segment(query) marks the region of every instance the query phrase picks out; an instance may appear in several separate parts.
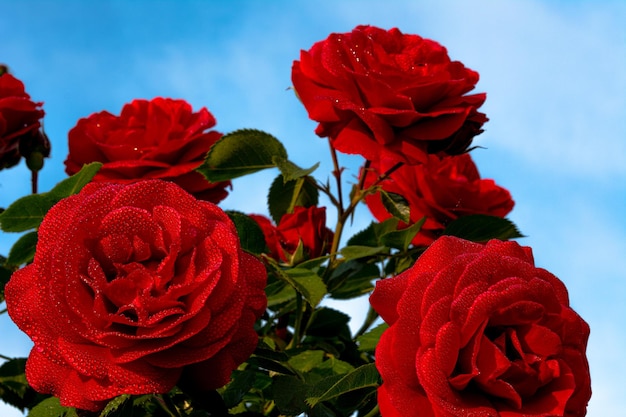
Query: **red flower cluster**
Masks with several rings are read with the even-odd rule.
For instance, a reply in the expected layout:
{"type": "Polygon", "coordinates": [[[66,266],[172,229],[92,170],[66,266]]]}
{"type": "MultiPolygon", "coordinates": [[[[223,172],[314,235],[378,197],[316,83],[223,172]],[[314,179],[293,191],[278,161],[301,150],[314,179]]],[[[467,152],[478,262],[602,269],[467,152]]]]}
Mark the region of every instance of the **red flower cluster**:
{"type": "Polygon", "coordinates": [[[270,252],[269,254],[272,258],[286,262],[290,262],[300,244],[303,248],[303,254],[309,259],[318,257],[328,253],[333,239],[333,232],[326,227],[326,207],[316,207],[295,207],[293,213],[284,214],[276,227],[269,218],[261,215],[250,215],[259,225],[264,233],[266,244],[270,252]]]}
{"type": "Polygon", "coordinates": [[[1,71],[0,76],[0,169],[8,168],[17,164],[23,155],[20,151],[20,143],[41,142],[39,129],[41,125],[40,121],[44,116],[44,112],[41,108],[42,102],[33,102],[25,91],[24,84],[9,73],[1,71]]]}
{"type": "MultiPolygon", "coordinates": [[[[426,216],[426,220],[412,244],[426,246],[434,241],[451,221],[466,215],[480,214],[504,217],[512,210],[514,203],[508,190],[496,185],[492,179],[482,179],[469,153],[456,156],[441,157],[429,154],[427,163],[413,166],[403,165],[378,184],[383,190],[400,195],[406,199],[410,207],[410,223],[413,224],[426,216]]],[[[368,195],[365,200],[374,217],[380,221],[393,217],[384,207],[379,193],[368,195]]],[[[361,175],[365,175],[364,186],[368,187],[374,184],[385,172],[379,163],[375,162],[366,170],[362,171],[361,175]]],[[[401,229],[407,226],[401,225],[401,229]]]]}
{"type": "Polygon", "coordinates": [[[71,175],[79,171],[84,164],[98,161],[104,164],[93,181],[103,181],[119,183],[130,183],[145,179],[160,179],[173,181],[197,198],[215,203],[224,199],[228,193],[225,188],[230,187],[230,182],[211,183],[195,170],[203,161],[210,148],[223,135],[216,131],[207,131],[217,123],[206,107],[195,113],[185,100],[157,98],[150,101],[144,100],[136,100],[124,106],[119,117],[104,111],[79,120],[77,124],[69,133],[69,154],[65,163],[67,173],[71,175]]]}
{"type": "MultiPolygon", "coordinates": [[[[367,292],[380,271],[373,261],[382,260],[384,274],[398,276],[379,280],[369,302],[389,326],[375,350],[376,364],[383,382],[378,389],[378,403],[383,417],[550,416],[583,417],[591,394],[589,369],[585,353],[590,327],[570,308],[566,287],[557,277],[535,265],[530,248],[493,239],[484,245],[440,234],[451,221],[472,214],[505,217],[515,206],[509,191],[482,177],[467,150],[487,119],[479,110],[486,94],[467,95],[479,80],[477,73],[450,59],[445,48],[427,38],[360,25],[350,33],[334,34],[305,51],[293,65],[292,82],[310,117],[319,123],[316,134],[328,137],[334,151],[359,154],[367,160],[346,209],[327,184],[315,184],[339,209],[337,236],[326,225],[326,207],[296,207],[276,224],[263,215],[249,215],[261,227],[267,247],[271,270],[277,277],[304,260],[325,256],[362,197],[379,222],[391,217],[373,187],[404,197],[410,208],[410,224],[426,219],[412,245],[423,247],[407,254],[422,253],[410,269],[395,264],[397,252],[376,235],[374,227],[365,230],[367,246],[352,245],[359,255],[350,259],[348,251],[337,251],[326,264],[320,260],[303,281],[277,280],[281,294],[258,327],[261,336],[276,334],[285,342],[288,338],[287,325],[295,330],[284,355],[277,344],[276,364],[260,356],[234,374],[234,370],[251,356],[259,339],[254,327],[265,311],[267,274],[262,262],[243,249],[236,226],[216,204],[226,197],[230,182],[210,183],[196,170],[222,134],[211,130],[216,121],[205,107],[195,113],[186,101],[158,98],[125,104],[119,117],[103,111],[80,120],[70,132],[66,172],[73,175],[89,162],[104,163],[91,185],[51,207],[37,231],[38,241],[33,262],[13,274],[4,291],[10,317],[34,342],[25,373],[32,388],[59,397],[62,405],[99,412],[110,398],[123,394],[167,393],[176,385],[198,392],[225,386],[232,374],[247,378],[230,386],[237,392],[263,371],[263,384],[275,391],[295,382],[299,386],[298,400],[269,398],[277,414],[297,415],[314,407],[303,392],[322,392],[370,354],[349,352],[347,361],[331,371],[322,351],[313,378],[295,365],[303,348],[327,349],[342,363],[341,350],[322,339],[321,333],[342,332],[336,340],[342,347],[357,349],[346,326],[336,327],[346,316],[330,309],[317,316],[316,306],[327,293],[347,298],[367,292]],[[290,293],[303,295],[305,304],[289,299],[290,293]],[[341,286],[352,278],[358,283],[346,291],[341,286]],[[309,324],[319,332],[310,345],[309,324]],[[274,379],[269,369],[290,371],[274,379]]],[[[21,82],[0,70],[0,169],[13,165],[28,151],[42,146],[40,103],[31,102],[21,82]]],[[[229,150],[238,163],[255,169],[278,164],[274,154],[260,165],[249,149],[233,146],[229,150]]],[[[334,159],[338,186],[341,190],[341,169],[334,159]]],[[[374,407],[367,399],[359,413],[374,407]]],[[[262,252],[244,243],[244,249],[262,252]]]]}
{"type": "Polygon", "coordinates": [[[127,185],[91,183],[78,194],[61,201],[50,210],[41,225],[34,262],[14,274],[6,288],[7,308],[12,319],[35,342],[27,363],[27,380],[38,391],[59,397],[63,405],[92,410],[101,410],[106,400],[122,394],[166,393],[179,381],[198,389],[215,389],[227,383],[233,370],[250,356],[259,340],[253,326],[265,308],[266,272],[261,262],[241,249],[236,229],[226,214],[212,203],[197,200],[176,185],[166,181],[150,180],[127,185]]]}
{"type": "Polygon", "coordinates": [[[425,161],[425,154],[443,151],[451,155],[464,152],[487,119],[485,115],[477,111],[486,98],[485,94],[466,95],[478,83],[479,75],[457,61],[451,61],[445,48],[436,42],[414,35],[405,35],[397,29],[385,30],[370,26],[358,26],[351,33],[332,34],[325,40],[317,43],[308,51],[302,51],[300,60],[293,63],[292,82],[311,119],[319,122],[316,132],[319,136],[330,138],[333,147],[340,152],[363,155],[367,160],[388,160],[413,164],[425,161]]]}
{"type": "Polygon", "coordinates": [[[370,299],[372,305],[390,326],[382,336],[376,350],[376,363],[383,380],[378,396],[381,413],[384,417],[429,416],[556,416],[583,417],[591,394],[589,370],[585,352],[589,331],[588,325],[570,308],[566,288],[560,280],[545,270],[535,267],[530,249],[513,242],[490,241],[486,246],[451,237],[442,237],[431,245],[410,269],[396,277],[380,281],[370,299]]]}

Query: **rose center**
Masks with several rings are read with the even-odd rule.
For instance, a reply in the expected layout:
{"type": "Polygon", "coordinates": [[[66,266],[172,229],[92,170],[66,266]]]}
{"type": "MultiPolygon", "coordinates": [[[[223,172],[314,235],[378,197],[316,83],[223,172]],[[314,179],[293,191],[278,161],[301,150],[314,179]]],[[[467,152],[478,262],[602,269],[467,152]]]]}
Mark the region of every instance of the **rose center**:
{"type": "Polygon", "coordinates": [[[560,339],[550,329],[534,323],[515,326],[489,326],[485,324],[482,331],[478,332],[469,344],[460,351],[457,366],[450,380],[452,386],[460,390],[475,389],[505,401],[517,409],[521,409],[523,400],[533,397],[542,388],[561,375],[559,361],[553,358],[561,351],[560,339]]]}

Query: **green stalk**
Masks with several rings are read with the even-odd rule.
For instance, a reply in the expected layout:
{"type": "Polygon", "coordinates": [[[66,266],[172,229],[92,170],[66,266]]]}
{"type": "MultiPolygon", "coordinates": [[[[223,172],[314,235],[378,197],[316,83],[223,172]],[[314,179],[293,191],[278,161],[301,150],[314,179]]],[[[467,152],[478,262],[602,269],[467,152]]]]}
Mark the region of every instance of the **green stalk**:
{"type": "Polygon", "coordinates": [[[300,293],[296,291],[296,314],[294,330],[294,334],[292,339],[287,347],[289,349],[295,347],[299,344],[301,339],[303,315],[304,315],[303,306],[303,298],[300,293]]]}

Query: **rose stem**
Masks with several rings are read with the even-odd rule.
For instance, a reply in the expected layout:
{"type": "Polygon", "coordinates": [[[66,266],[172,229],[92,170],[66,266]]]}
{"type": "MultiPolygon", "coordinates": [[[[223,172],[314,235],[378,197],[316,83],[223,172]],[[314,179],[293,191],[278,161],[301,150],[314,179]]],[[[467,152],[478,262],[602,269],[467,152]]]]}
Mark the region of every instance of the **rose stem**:
{"type": "Polygon", "coordinates": [[[38,172],[37,170],[33,170],[32,169],[31,174],[32,194],[37,194],[38,186],[38,172]]]}

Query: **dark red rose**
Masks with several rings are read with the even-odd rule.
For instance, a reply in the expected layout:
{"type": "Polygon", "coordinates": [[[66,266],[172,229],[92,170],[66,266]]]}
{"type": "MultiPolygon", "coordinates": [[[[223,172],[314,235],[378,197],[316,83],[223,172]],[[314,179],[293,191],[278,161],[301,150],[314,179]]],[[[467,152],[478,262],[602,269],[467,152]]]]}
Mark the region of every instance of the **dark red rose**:
{"type": "Polygon", "coordinates": [[[320,122],[315,132],[320,136],[330,138],[333,147],[340,152],[363,155],[367,160],[387,159],[412,164],[425,161],[425,154],[443,151],[453,154],[463,153],[488,119],[477,111],[486,98],[485,94],[466,95],[478,83],[479,75],[457,61],[451,61],[445,48],[436,42],[414,35],[406,35],[394,28],[388,31],[373,26],[358,26],[350,33],[332,34],[325,40],[314,44],[310,50],[301,52],[300,61],[295,61],[292,68],[292,82],[311,119],[320,122]]]}
{"type": "Polygon", "coordinates": [[[219,132],[210,130],[215,124],[215,119],[205,107],[194,113],[191,107],[185,100],[157,98],[150,101],[144,100],[136,100],[124,106],[119,117],[104,111],[79,120],[77,124],[69,133],[69,154],[65,162],[67,174],[71,175],[79,171],[84,164],[97,161],[104,163],[94,180],[121,183],[130,183],[144,179],[161,179],[175,182],[197,198],[215,203],[225,199],[230,182],[211,183],[195,170],[203,161],[206,154],[214,143],[223,135],[219,132]]]}
{"type": "Polygon", "coordinates": [[[148,180],[130,184],[90,183],[78,194],[61,201],[50,210],[41,224],[34,262],[13,274],[5,290],[8,311],[12,319],[35,342],[26,365],[27,380],[36,390],[59,397],[63,405],[98,411],[106,400],[121,394],[166,393],[183,377],[183,382],[197,389],[215,389],[228,382],[232,370],[249,357],[259,340],[253,325],[264,310],[266,273],[261,262],[241,249],[236,229],[225,213],[212,203],[198,200],[173,183],[159,180],[148,180]]]}
{"type": "Polygon", "coordinates": [[[265,236],[266,243],[270,252],[270,256],[277,260],[289,262],[300,244],[302,244],[304,253],[308,259],[319,257],[327,253],[331,246],[334,234],[326,225],[326,207],[295,207],[293,213],[284,214],[276,227],[267,217],[260,215],[251,215],[261,228],[265,236]]]}
{"type": "Polygon", "coordinates": [[[411,268],[396,277],[379,281],[370,299],[371,305],[390,326],[383,334],[376,349],[376,364],[383,381],[378,393],[381,414],[385,417],[443,417],[489,416],[512,417],[584,416],[591,393],[589,369],[585,353],[590,327],[569,307],[568,294],[563,283],[548,271],[535,267],[531,249],[514,242],[491,241],[484,245],[446,236],[435,241],[422,255],[411,268]]]}
{"type": "Polygon", "coordinates": [[[21,157],[19,150],[20,141],[25,138],[30,138],[38,134],[41,125],[40,119],[44,117],[44,112],[41,108],[43,103],[39,102],[33,102],[25,91],[23,83],[5,71],[0,76],[0,169],[12,167],[18,163],[21,157]]]}
{"type": "MultiPolygon", "coordinates": [[[[514,203],[508,190],[499,186],[491,179],[482,179],[470,155],[464,154],[456,156],[439,157],[435,155],[429,155],[427,163],[413,166],[404,165],[391,173],[389,177],[379,184],[383,190],[403,196],[410,206],[411,225],[426,216],[426,221],[413,241],[414,245],[427,245],[437,238],[451,221],[466,215],[479,214],[504,217],[512,210],[514,203]]],[[[375,218],[380,221],[393,217],[384,207],[379,193],[367,195],[365,201],[375,218]]],[[[365,171],[365,187],[371,186],[384,172],[380,163],[372,163],[369,170],[365,171]]],[[[405,228],[406,223],[399,226],[405,228]]]]}

